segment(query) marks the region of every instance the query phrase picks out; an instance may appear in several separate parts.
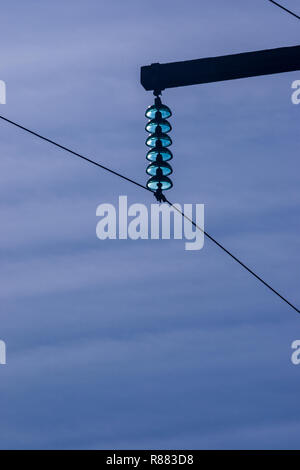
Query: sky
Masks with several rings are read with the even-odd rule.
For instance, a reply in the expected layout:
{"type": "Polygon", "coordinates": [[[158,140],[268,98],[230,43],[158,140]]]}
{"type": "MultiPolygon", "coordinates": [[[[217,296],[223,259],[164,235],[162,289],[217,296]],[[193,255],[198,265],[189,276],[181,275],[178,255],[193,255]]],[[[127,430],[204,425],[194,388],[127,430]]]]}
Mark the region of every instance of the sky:
{"type": "MultiPolygon", "coordinates": [[[[0,337],[7,345],[7,365],[0,365],[0,449],[299,449],[300,426],[299,389],[300,367],[291,363],[291,343],[300,337],[300,316],[208,240],[201,251],[185,251],[183,240],[99,240],[96,236],[96,207],[103,202],[117,205],[120,194],[128,196],[128,202],[149,205],[155,202],[149,193],[0,121],[0,337]]],[[[0,53],[1,57],[0,79],[7,84],[7,104],[0,104],[0,114],[88,156],[142,183],[146,184],[145,108],[153,103],[153,94],[144,90],[139,81],[140,66],[145,65],[237,53],[299,44],[300,22],[265,0],[239,1],[137,1],[55,0],[44,2],[14,0],[1,7],[0,53]]],[[[173,189],[166,195],[175,203],[205,204],[205,229],[299,307],[300,242],[299,137],[300,106],[291,103],[292,82],[300,79],[298,72],[165,90],[162,99],[172,110],[173,189]]],[[[298,1],[284,0],[284,5],[300,14],[298,1]]]]}

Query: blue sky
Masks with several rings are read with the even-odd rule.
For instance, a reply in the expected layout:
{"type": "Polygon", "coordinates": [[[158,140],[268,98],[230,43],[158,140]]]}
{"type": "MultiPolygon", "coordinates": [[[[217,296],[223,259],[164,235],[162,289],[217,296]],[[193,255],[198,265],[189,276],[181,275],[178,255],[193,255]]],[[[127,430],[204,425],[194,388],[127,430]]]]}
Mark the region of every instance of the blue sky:
{"type": "MultiPolygon", "coordinates": [[[[292,340],[300,339],[300,317],[207,240],[202,251],[185,251],[183,241],[135,241],[117,240],[101,241],[96,238],[96,207],[102,202],[117,203],[119,195],[127,195],[129,203],[154,203],[149,194],[1,122],[0,127],[1,304],[0,337],[7,345],[7,366],[0,366],[0,448],[8,449],[198,448],[203,449],[299,448],[300,416],[298,392],[300,368],[290,362],[292,340]]],[[[1,77],[7,84],[7,105],[0,105],[1,113],[145,184],[145,109],[154,99],[139,84],[139,67],[154,62],[175,61],[299,44],[299,21],[265,1],[151,1],[68,1],[34,2],[13,1],[1,9],[1,77]]],[[[162,99],[172,108],[174,188],[167,195],[177,203],[204,203],[206,229],[299,307],[299,147],[300,106],[291,104],[291,81],[300,79],[300,72],[167,90],[162,99]]],[[[300,13],[298,2],[285,0],[284,4],[300,13]]]]}

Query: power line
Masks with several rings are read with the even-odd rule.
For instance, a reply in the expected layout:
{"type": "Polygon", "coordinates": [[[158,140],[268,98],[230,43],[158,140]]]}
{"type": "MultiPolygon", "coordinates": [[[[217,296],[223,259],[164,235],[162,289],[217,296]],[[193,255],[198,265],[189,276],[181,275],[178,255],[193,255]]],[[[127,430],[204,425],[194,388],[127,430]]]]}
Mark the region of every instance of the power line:
{"type": "Polygon", "coordinates": [[[113,174],[138,186],[151,192],[151,190],[137,182],[111,169],[101,164],[70,149],[50,139],[45,137],[40,134],[33,131],[19,124],[4,117],[0,115],[0,118],[5,121],[31,134],[66,151],[80,158],[101,168],[113,174]]]}
{"type": "Polygon", "coordinates": [[[220,248],[237,262],[245,269],[274,293],[284,301],[298,313],[300,313],[300,310],[297,308],[285,298],[277,291],[273,288],[265,281],[246,265],[216,240],[198,225],[191,219],[187,216],[174,205],[166,199],[165,201],[184,217],[188,220],[197,228],[208,238],[220,248]]]}
{"type": "Polygon", "coordinates": [[[290,10],[286,8],[280,4],[273,0],[269,0],[269,1],[283,10],[287,12],[298,19],[300,19],[300,16],[299,16],[290,10]]]}
{"type": "MultiPolygon", "coordinates": [[[[104,170],[140,187],[145,190],[150,191],[153,195],[153,191],[139,183],[97,162],[74,151],[50,139],[45,137],[40,134],[29,129],[19,124],[0,115],[1,119],[41,139],[86,161],[94,165],[99,167],[104,170]]],[[[285,302],[298,313],[300,313],[300,310],[297,308],[290,302],[274,289],[265,281],[253,271],[210,235],[205,231],[191,219],[187,216],[168,200],[164,198],[166,202],[181,214],[185,218],[191,222],[194,226],[204,233],[204,235],[208,238],[243,267],[245,269],[268,288],[285,302]]]]}

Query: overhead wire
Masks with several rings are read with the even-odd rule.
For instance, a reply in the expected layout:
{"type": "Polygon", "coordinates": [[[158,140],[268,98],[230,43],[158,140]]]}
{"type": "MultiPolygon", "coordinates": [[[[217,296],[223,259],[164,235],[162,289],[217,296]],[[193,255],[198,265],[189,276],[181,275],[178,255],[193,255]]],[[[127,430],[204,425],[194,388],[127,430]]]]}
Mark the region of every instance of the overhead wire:
{"type": "MultiPolygon", "coordinates": [[[[152,190],[132,179],[110,168],[99,163],[92,159],[72,150],[71,149],[52,140],[36,132],[1,115],[0,114],[0,119],[14,126],[51,144],[71,154],[96,166],[137,186],[154,194],[152,190]]],[[[165,202],[167,203],[181,214],[184,218],[188,220],[198,229],[203,232],[204,235],[220,248],[234,260],[276,295],[298,313],[300,313],[300,310],[283,296],[269,284],[265,281],[244,263],[204,230],[183,212],[178,209],[179,208],[164,197],[165,202]]]]}
{"type": "Polygon", "coordinates": [[[300,19],[300,16],[299,16],[292,11],[288,9],[282,5],[277,2],[273,0],[267,0],[269,1],[281,9],[290,14],[298,19],[300,19]]]}
{"type": "Polygon", "coordinates": [[[190,218],[186,215],[177,207],[166,199],[164,200],[185,218],[191,222],[191,224],[203,232],[203,234],[220,248],[238,263],[258,280],[262,283],[280,298],[285,302],[298,313],[300,313],[300,310],[296,307],[284,297],[269,284],[265,281],[244,263],[238,258],[234,255],[228,250],[220,243],[207,232],[204,230],[190,218]]]}

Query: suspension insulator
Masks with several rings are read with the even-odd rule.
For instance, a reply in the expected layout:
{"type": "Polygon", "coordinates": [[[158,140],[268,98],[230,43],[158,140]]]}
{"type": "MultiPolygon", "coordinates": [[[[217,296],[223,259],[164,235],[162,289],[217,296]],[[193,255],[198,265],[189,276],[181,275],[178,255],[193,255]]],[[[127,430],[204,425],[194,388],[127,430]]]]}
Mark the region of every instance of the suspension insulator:
{"type": "Polygon", "coordinates": [[[168,177],[164,176],[163,175],[161,168],[158,168],[156,172],[156,176],[154,176],[148,180],[147,185],[148,188],[154,191],[158,190],[159,189],[163,190],[167,190],[171,188],[173,186],[172,182],[168,177]]]}
{"type": "Polygon", "coordinates": [[[151,162],[146,169],[147,174],[151,176],[147,183],[147,187],[154,192],[158,200],[162,200],[166,199],[162,195],[162,190],[170,189],[173,185],[171,180],[167,177],[173,172],[171,165],[166,162],[173,158],[172,152],[168,148],[172,143],[172,141],[168,134],[172,129],[172,125],[165,119],[172,115],[171,111],[167,106],[162,103],[160,98],[156,96],[154,105],[147,108],[145,115],[149,120],[144,129],[151,134],[146,140],[146,146],[151,147],[146,156],[147,160],[151,162]]]}
{"type": "Polygon", "coordinates": [[[166,133],[170,132],[172,128],[170,124],[167,120],[162,118],[162,115],[160,111],[157,111],[156,114],[155,118],[150,120],[145,126],[145,130],[150,133],[155,133],[156,130],[158,126],[160,126],[162,133],[166,133]]]}
{"type": "Polygon", "coordinates": [[[162,132],[161,127],[158,125],[156,128],[155,132],[150,135],[147,139],[146,141],[146,145],[150,147],[155,147],[157,141],[160,141],[163,147],[167,147],[171,145],[172,144],[172,140],[171,139],[167,134],[162,132]]]}
{"type": "Polygon", "coordinates": [[[155,118],[156,112],[160,111],[161,114],[163,119],[167,119],[167,118],[171,117],[172,113],[171,111],[166,105],[162,104],[161,100],[158,96],[157,98],[156,96],[154,105],[151,106],[147,108],[145,115],[148,119],[152,119],[155,118]]]}
{"type": "Polygon", "coordinates": [[[172,159],[173,157],[172,153],[168,148],[164,148],[161,143],[161,141],[157,141],[156,146],[150,150],[148,152],[146,156],[147,160],[152,161],[156,161],[158,155],[159,153],[164,161],[168,161],[172,159]]]}
{"type": "Polygon", "coordinates": [[[164,162],[158,163],[157,161],[152,163],[147,167],[146,171],[149,175],[154,176],[156,175],[156,170],[159,168],[161,168],[163,176],[166,176],[171,174],[173,170],[172,171],[172,167],[166,162],[164,162]]]}

